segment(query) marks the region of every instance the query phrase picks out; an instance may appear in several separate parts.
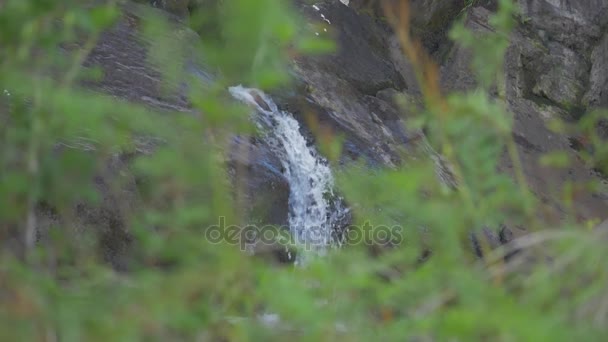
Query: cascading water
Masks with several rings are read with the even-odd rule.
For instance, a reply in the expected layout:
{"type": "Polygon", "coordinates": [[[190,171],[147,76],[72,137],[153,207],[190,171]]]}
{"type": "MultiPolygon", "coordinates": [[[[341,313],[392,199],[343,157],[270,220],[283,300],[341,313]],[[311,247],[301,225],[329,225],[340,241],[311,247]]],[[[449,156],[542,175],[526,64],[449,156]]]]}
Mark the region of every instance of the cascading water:
{"type": "MultiPolygon", "coordinates": [[[[306,139],[301,133],[299,124],[290,113],[280,110],[271,98],[258,89],[237,86],[229,88],[231,95],[235,98],[252,106],[258,114],[254,116],[255,123],[262,131],[267,142],[280,159],[284,170],[284,175],[290,184],[289,209],[289,220],[290,230],[296,244],[308,251],[318,254],[323,254],[328,247],[339,242],[334,237],[333,230],[347,211],[343,206],[340,199],[333,194],[333,177],[327,161],[317,153],[314,147],[308,146],[306,139]]],[[[299,254],[296,263],[303,263],[302,254],[299,254]]]]}

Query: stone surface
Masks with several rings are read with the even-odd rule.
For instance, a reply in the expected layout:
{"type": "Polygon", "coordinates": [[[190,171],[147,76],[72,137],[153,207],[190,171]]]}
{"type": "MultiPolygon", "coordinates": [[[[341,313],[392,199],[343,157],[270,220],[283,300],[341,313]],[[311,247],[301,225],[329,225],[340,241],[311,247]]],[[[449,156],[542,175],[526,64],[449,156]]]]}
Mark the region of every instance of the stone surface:
{"type": "Polygon", "coordinates": [[[588,67],[586,61],[574,51],[558,43],[550,43],[548,46],[548,53],[541,60],[539,64],[543,66],[535,70],[533,74],[534,78],[533,82],[532,93],[536,95],[547,99],[565,108],[571,108],[579,105],[584,90],[588,67]]]}
{"type": "Polygon", "coordinates": [[[159,70],[152,66],[148,57],[147,46],[142,43],[142,36],[138,33],[140,23],[136,14],[130,12],[112,29],[107,31],[102,34],[96,47],[92,50],[84,64],[87,67],[101,67],[103,77],[101,82],[86,83],[86,85],[103,92],[131,101],[144,104],[156,109],[186,112],[190,109],[185,96],[178,93],[169,93],[163,89],[163,85],[159,70]]]}
{"type": "MultiPolygon", "coordinates": [[[[547,126],[550,118],[570,118],[574,116],[567,101],[576,101],[586,87],[587,71],[582,65],[586,61],[581,57],[584,51],[573,51],[554,41],[546,45],[538,35],[522,24],[511,36],[511,47],[507,50],[505,69],[508,108],[514,115],[513,138],[517,145],[525,174],[530,188],[545,206],[547,219],[558,220],[567,215],[564,208],[560,207],[561,193],[568,182],[583,182],[597,179],[595,173],[582,163],[575,151],[571,148],[568,136],[552,132],[547,126]],[[572,163],[567,169],[544,168],[538,161],[541,156],[552,151],[565,151],[572,163]]],[[[450,90],[463,90],[475,88],[476,84],[469,67],[470,52],[456,45],[449,58],[445,59],[442,69],[442,79],[445,87],[450,90]]],[[[586,192],[577,197],[574,204],[579,219],[604,218],[608,215],[608,203],[604,193],[592,193],[586,192]]],[[[491,12],[483,7],[475,7],[470,10],[467,26],[477,30],[488,30],[487,20],[491,12]]],[[[504,172],[511,173],[513,166],[506,154],[499,168],[504,172]]]]}
{"type": "MultiPolygon", "coordinates": [[[[381,165],[392,166],[399,163],[399,146],[406,146],[409,138],[404,129],[400,113],[383,92],[407,93],[415,97],[418,93],[412,68],[403,57],[395,40],[379,23],[369,21],[368,14],[347,11],[335,12],[330,4],[322,3],[321,10],[332,23],[339,37],[340,52],[333,56],[297,61],[295,69],[300,78],[306,84],[308,99],[324,109],[319,115],[328,116],[338,130],[353,140],[365,142],[358,150],[362,155],[375,156],[374,162],[381,165]],[[392,60],[392,71],[400,74],[403,81],[402,87],[392,82],[392,87],[373,93],[365,82],[374,85],[391,82],[392,77],[385,71],[388,64],[392,60]],[[352,35],[348,27],[356,22],[368,35],[352,35]],[[371,47],[371,41],[378,47],[373,57],[357,47],[371,47]],[[344,70],[358,70],[362,74],[356,78],[343,75],[344,70]]],[[[583,51],[571,49],[556,40],[544,40],[539,32],[530,32],[530,27],[523,25],[515,32],[507,60],[507,74],[509,82],[509,106],[515,115],[514,139],[518,144],[524,163],[524,170],[531,189],[546,204],[551,216],[558,219],[566,215],[559,205],[562,187],[569,181],[582,181],[596,179],[591,171],[578,160],[575,152],[570,149],[568,137],[553,133],[547,127],[547,121],[552,118],[573,116],[571,108],[579,103],[586,86],[588,63],[583,51]],[[542,167],[538,161],[543,154],[558,150],[566,151],[574,162],[571,168],[564,170],[552,170],[542,167]]],[[[455,45],[442,63],[442,81],[446,90],[464,90],[474,88],[476,84],[474,76],[469,67],[471,52],[455,45]]],[[[581,219],[606,215],[606,204],[599,194],[584,194],[577,199],[576,207],[581,219]]],[[[483,6],[469,9],[467,26],[475,30],[491,30],[488,20],[491,11],[483,6]]],[[[501,162],[501,170],[511,172],[510,160],[506,159],[501,162]]]]}
{"type": "Polygon", "coordinates": [[[318,11],[306,4],[302,8],[304,13],[312,20],[319,20],[322,14],[330,23],[338,44],[338,51],[333,55],[318,57],[306,57],[295,60],[294,69],[299,80],[306,85],[307,92],[305,96],[318,107],[315,115],[335,128],[336,132],[345,134],[354,160],[362,156],[373,164],[393,166],[399,163],[399,149],[407,140],[395,107],[375,97],[377,93],[389,89],[401,90],[407,87],[401,74],[397,69],[391,56],[388,32],[385,27],[378,25],[370,15],[342,5],[333,1],[325,1],[316,4],[318,11]],[[389,117],[388,127],[383,119],[389,117]]]}
{"type": "Polygon", "coordinates": [[[337,51],[331,57],[306,58],[320,72],[324,72],[346,81],[364,94],[373,95],[379,90],[391,87],[396,88],[402,88],[404,84],[399,74],[395,73],[395,69],[390,59],[386,58],[388,52],[386,38],[386,34],[382,28],[375,24],[374,20],[371,16],[361,13],[334,1],[323,1],[314,5],[320,10],[315,10],[312,6],[306,5],[302,6],[302,12],[311,20],[326,25],[329,33],[319,32],[324,35],[333,35],[337,44],[337,51]]]}
{"type": "MultiPolygon", "coordinates": [[[[112,29],[102,34],[97,45],[91,52],[84,64],[87,67],[96,67],[101,69],[103,76],[100,81],[83,83],[87,88],[109,94],[115,97],[142,104],[154,111],[170,112],[174,115],[191,115],[191,109],[182,86],[168,92],[164,87],[160,72],[152,65],[148,55],[149,47],[139,32],[139,20],[135,10],[129,9],[125,18],[112,29]]],[[[243,205],[241,214],[249,218],[252,223],[272,224],[280,226],[287,226],[289,185],[281,173],[281,164],[266,145],[255,139],[235,137],[233,147],[228,153],[226,163],[234,184],[244,185],[233,189],[240,194],[234,198],[243,205]]],[[[109,162],[107,169],[97,177],[95,184],[102,200],[98,205],[92,206],[84,204],[76,208],[80,226],[85,227],[95,226],[99,230],[101,237],[101,249],[104,257],[118,269],[127,269],[126,261],[127,251],[131,243],[131,236],[122,213],[137,204],[136,179],[130,174],[128,160],[118,155],[115,160],[109,162]],[[130,177],[130,182],[118,188],[110,186],[117,183],[119,177],[130,177]]],[[[203,69],[188,67],[185,60],[183,67],[194,72],[209,83],[211,77],[203,69]]],[[[187,33],[191,39],[197,39],[196,35],[183,27],[179,33],[187,33]]]]}
{"type": "Polygon", "coordinates": [[[411,16],[413,31],[415,35],[419,36],[425,46],[432,51],[439,49],[439,44],[445,43],[445,35],[453,22],[465,6],[465,1],[426,0],[425,0],[411,0],[411,16]]]}
{"type": "Polygon", "coordinates": [[[583,51],[589,49],[593,42],[600,37],[602,27],[608,23],[608,2],[601,0],[519,0],[519,3],[525,25],[531,27],[543,40],[559,42],[574,50],[583,51]]]}
{"type": "Polygon", "coordinates": [[[608,107],[608,29],[603,37],[593,51],[591,55],[591,62],[592,66],[589,79],[589,85],[588,90],[584,98],[584,105],[592,107],[608,107]]]}
{"type": "MultiPolygon", "coordinates": [[[[557,220],[568,215],[560,206],[561,192],[567,182],[598,179],[570,147],[569,137],[549,131],[546,123],[556,116],[575,120],[586,106],[608,106],[608,2],[601,0],[519,0],[522,10],[521,23],[513,34],[506,58],[507,106],[514,115],[513,137],[517,145],[529,186],[547,209],[546,215],[557,220]],[[541,155],[554,150],[565,151],[574,163],[567,169],[546,169],[538,161],[541,155]]],[[[317,1],[318,12],[307,2],[296,1],[308,20],[326,23],[327,32],[323,31],[319,35],[334,35],[338,44],[338,51],[331,56],[298,58],[292,65],[300,87],[288,92],[273,94],[281,107],[293,113],[309,139],[314,142],[314,122],[344,137],[343,164],[360,158],[377,167],[395,167],[403,161],[402,151],[415,136],[403,127],[408,114],[398,109],[394,102],[395,96],[404,95],[418,106],[419,93],[412,67],[402,54],[392,33],[378,17],[380,11],[363,11],[364,0],[351,0],[348,8],[336,0],[317,1]]],[[[180,90],[172,93],[163,92],[160,75],[147,61],[147,48],[137,36],[137,18],[130,18],[104,34],[86,62],[86,66],[100,66],[104,72],[104,79],[87,87],[142,104],[159,111],[188,112],[191,108],[180,90]]],[[[230,174],[235,180],[246,174],[244,183],[235,187],[247,213],[257,222],[282,225],[287,221],[289,186],[282,175],[279,161],[261,141],[252,138],[236,137],[226,159],[230,174]]],[[[450,23],[463,11],[464,3],[459,1],[413,0],[414,30],[440,63],[442,84],[446,90],[465,90],[474,88],[476,83],[469,66],[470,51],[446,41],[445,33],[450,23]]],[[[130,239],[120,222],[120,212],[104,179],[99,179],[99,190],[105,194],[102,209],[85,209],[81,214],[88,223],[98,221],[109,227],[108,248],[123,249],[130,239]]],[[[579,219],[607,218],[608,208],[606,194],[584,192],[574,202],[579,219]]],[[[467,9],[467,26],[480,31],[491,29],[487,21],[496,2],[487,0],[467,9]]],[[[511,163],[506,156],[499,167],[503,172],[512,173],[511,163]]],[[[123,252],[109,250],[109,256],[123,252]]]]}
{"type": "MultiPolygon", "coordinates": [[[[465,1],[424,0],[410,0],[410,13],[412,32],[421,39],[424,45],[433,52],[440,48],[440,45],[446,43],[446,32],[465,6],[465,1]]],[[[352,0],[350,6],[360,11],[372,14],[376,17],[380,17],[385,16],[380,1],[371,0],[352,0]]],[[[398,2],[393,0],[394,3],[398,2]]]]}
{"type": "Polygon", "coordinates": [[[234,186],[236,202],[245,210],[244,215],[253,224],[288,226],[288,202],[290,190],[288,180],[284,177],[280,160],[271,152],[271,148],[260,139],[243,137],[235,137],[228,158],[229,172],[234,186]]]}

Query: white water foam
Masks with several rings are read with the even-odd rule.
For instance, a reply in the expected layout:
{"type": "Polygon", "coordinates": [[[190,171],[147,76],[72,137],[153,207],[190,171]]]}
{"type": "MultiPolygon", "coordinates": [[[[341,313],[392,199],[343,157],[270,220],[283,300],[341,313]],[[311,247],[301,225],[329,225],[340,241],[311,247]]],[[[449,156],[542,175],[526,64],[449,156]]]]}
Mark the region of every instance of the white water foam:
{"type": "MultiPolygon", "coordinates": [[[[327,162],[312,146],[308,146],[306,139],[301,133],[299,123],[290,113],[280,110],[271,98],[258,89],[236,86],[229,88],[231,95],[235,98],[253,107],[257,113],[254,120],[263,133],[267,142],[279,157],[284,169],[284,175],[290,184],[289,209],[289,220],[290,230],[295,242],[306,250],[312,251],[316,254],[323,254],[332,243],[338,243],[332,237],[332,231],[337,222],[346,212],[341,203],[333,194],[333,177],[327,162]]],[[[302,263],[302,253],[299,253],[296,262],[302,263]]]]}

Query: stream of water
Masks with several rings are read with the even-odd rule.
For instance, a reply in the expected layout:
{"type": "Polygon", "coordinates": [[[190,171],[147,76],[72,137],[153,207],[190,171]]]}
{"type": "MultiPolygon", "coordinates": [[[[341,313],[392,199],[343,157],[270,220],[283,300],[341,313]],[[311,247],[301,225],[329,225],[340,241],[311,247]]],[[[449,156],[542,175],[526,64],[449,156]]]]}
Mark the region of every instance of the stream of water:
{"type": "Polygon", "coordinates": [[[258,89],[236,86],[229,88],[231,95],[235,98],[249,105],[255,109],[256,113],[253,117],[256,124],[263,133],[265,139],[279,158],[285,171],[284,175],[290,185],[289,208],[289,221],[290,231],[297,245],[301,247],[301,251],[296,259],[296,263],[302,263],[306,257],[312,253],[317,255],[324,254],[328,247],[339,244],[334,233],[335,227],[347,211],[342,204],[341,199],[334,195],[333,188],[333,178],[331,170],[326,159],[320,156],[312,144],[308,144],[306,138],[302,135],[298,121],[288,112],[280,110],[270,97],[258,89]]]}

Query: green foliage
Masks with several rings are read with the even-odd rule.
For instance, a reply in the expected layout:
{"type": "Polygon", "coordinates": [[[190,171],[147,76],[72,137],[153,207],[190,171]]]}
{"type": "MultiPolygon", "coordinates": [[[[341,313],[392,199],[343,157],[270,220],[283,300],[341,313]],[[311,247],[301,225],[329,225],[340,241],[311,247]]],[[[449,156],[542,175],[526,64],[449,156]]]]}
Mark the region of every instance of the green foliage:
{"type": "MultiPolygon", "coordinates": [[[[483,340],[599,340],[605,335],[608,318],[604,238],[601,233],[572,225],[555,227],[539,224],[537,203],[524,184],[511,135],[512,120],[501,98],[492,98],[487,90],[493,85],[502,88],[501,68],[515,9],[511,1],[503,0],[492,22],[498,33],[479,38],[458,25],[451,36],[472,50],[481,85],[476,91],[448,96],[445,108],[429,108],[420,115],[450,166],[458,185],[454,190],[436,178],[437,161],[422,157],[397,170],[368,170],[361,166],[345,168],[337,175],[339,186],[353,210],[356,223],[403,227],[403,242],[393,247],[347,246],[301,269],[279,268],[242,254],[235,246],[211,244],[202,236],[222,215],[233,224],[240,220],[224,165],[228,135],[251,132],[245,111],[226,100],[222,92],[227,85],[244,82],[268,89],[287,85],[289,53],[320,53],[331,47],[327,42],[312,39],[285,0],[244,0],[216,1],[210,18],[196,12],[190,19],[191,28],[209,39],[194,47],[188,34],[152,10],[139,7],[143,35],[152,47],[150,62],[162,70],[168,95],[188,76],[181,60],[199,57],[219,71],[212,85],[193,80],[188,99],[197,113],[157,113],[144,106],[122,101],[82,87],[100,77],[96,71],[81,66],[101,34],[122,19],[124,8],[114,2],[91,2],[84,7],[80,1],[9,0],[0,2],[0,92],[0,167],[0,258],[0,340],[289,340],[483,340]],[[470,249],[470,231],[507,223],[543,229],[522,241],[528,251],[507,264],[503,257],[510,251],[501,248],[477,260],[470,249]],[[121,222],[89,223],[85,218],[103,210],[109,202],[119,208],[121,222]],[[496,173],[496,167],[505,150],[515,167],[514,177],[496,173]],[[132,206],[124,195],[134,185],[139,197],[132,206]],[[270,325],[259,317],[270,313],[279,315],[281,321],[270,325]],[[108,246],[125,261],[105,260],[108,246]],[[125,159],[126,170],[108,170],[108,166],[125,159]],[[101,198],[99,176],[113,197],[101,198]],[[431,257],[421,263],[420,255],[430,251],[431,257]],[[122,241],[105,241],[122,234],[122,241]],[[35,227],[46,227],[35,237],[35,227]]],[[[596,130],[600,112],[586,116],[575,128],[556,123],[555,128],[587,133],[593,146],[584,156],[590,165],[606,168],[607,150],[596,130]]],[[[564,167],[564,156],[556,153],[544,159],[545,164],[564,167]]],[[[340,151],[331,141],[325,151],[340,151]]]]}

